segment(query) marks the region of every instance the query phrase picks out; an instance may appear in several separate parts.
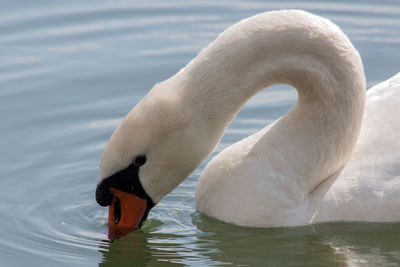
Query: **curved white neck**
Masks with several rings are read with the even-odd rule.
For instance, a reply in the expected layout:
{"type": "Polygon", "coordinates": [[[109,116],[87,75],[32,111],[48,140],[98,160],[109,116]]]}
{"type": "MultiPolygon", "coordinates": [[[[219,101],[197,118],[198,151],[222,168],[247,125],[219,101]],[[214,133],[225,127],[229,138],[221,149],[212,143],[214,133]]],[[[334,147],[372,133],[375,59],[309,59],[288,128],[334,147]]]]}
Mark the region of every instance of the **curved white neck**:
{"type": "Polygon", "coordinates": [[[295,106],[272,127],[262,138],[262,149],[269,148],[272,160],[281,161],[281,164],[290,164],[292,172],[296,172],[293,183],[309,192],[327,177],[338,170],[346,164],[351,154],[360,130],[365,100],[365,79],[361,60],[357,52],[346,37],[335,25],[324,19],[300,12],[298,16],[292,12],[286,15],[281,12],[276,16],[272,13],[258,15],[234,25],[223,33],[184,68],[168,81],[177,91],[186,110],[190,111],[200,127],[206,128],[210,143],[214,146],[219,142],[224,130],[248,99],[261,89],[277,83],[288,83],[298,90],[298,100],[295,106]]]}

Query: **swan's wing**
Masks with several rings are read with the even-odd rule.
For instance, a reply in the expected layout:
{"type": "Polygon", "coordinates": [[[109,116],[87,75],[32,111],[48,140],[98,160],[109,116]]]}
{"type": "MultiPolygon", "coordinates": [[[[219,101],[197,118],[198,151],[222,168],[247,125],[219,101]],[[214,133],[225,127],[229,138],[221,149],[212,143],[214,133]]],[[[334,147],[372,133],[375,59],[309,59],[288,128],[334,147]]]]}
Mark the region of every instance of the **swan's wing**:
{"type": "Polygon", "coordinates": [[[394,77],[371,88],[367,93],[366,107],[362,129],[351,160],[330,188],[324,197],[316,215],[315,221],[338,220],[400,221],[400,72],[394,77]]]}
{"type": "MultiPolygon", "coordinates": [[[[357,167],[360,179],[363,177],[368,177],[372,180],[383,183],[393,181],[397,182],[397,186],[400,186],[400,91],[400,72],[398,74],[386,81],[379,84],[368,90],[367,95],[366,108],[362,127],[359,139],[355,148],[353,158],[345,169],[343,174],[349,174],[354,172],[348,172],[357,167]]],[[[398,191],[400,198],[400,191],[398,191]]]]}

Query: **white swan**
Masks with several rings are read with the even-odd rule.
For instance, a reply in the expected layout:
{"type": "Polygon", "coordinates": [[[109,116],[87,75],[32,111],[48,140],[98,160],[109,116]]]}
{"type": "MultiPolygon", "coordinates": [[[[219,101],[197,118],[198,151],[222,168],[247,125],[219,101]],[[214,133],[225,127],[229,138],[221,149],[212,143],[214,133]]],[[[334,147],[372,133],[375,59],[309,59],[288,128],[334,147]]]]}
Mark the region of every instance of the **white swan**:
{"type": "Polygon", "coordinates": [[[224,221],[247,226],[267,227],[304,225],[317,222],[351,220],[374,221],[400,221],[400,125],[399,121],[400,103],[400,75],[369,90],[364,115],[365,97],[365,80],[362,62],[355,48],[337,26],[325,19],[302,11],[290,10],[263,13],[244,20],[230,27],[173,77],[156,85],[149,93],[126,117],[112,136],[102,156],[96,198],[101,205],[106,206],[114,199],[110,208],[110,232],[118,236],[140,226],[151,207],[160,200],[186,178],[217,145],[225,129],[247,100],[261,89],[277,83],[288,83],[298,90],[298,101],[290,111],[273,124],[224,150],[209,163],[200,178],[196,192],[196,205],[199,211],[224,221]],[[123,200],[126,196],[140,196],[132,200],[123,200]]]}

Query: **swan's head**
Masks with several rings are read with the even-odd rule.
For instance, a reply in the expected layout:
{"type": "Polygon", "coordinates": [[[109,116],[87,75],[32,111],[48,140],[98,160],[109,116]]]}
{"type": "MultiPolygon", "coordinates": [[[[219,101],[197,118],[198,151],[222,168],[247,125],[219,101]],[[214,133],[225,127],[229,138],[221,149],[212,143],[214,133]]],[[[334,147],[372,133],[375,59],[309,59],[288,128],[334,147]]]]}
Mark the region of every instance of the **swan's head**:
{"type": "Polygon", "coordinates": [[[132,109],[112,135],[104,151],[100,162],[99,181],[96,191],[96,201],[103,206],[110,205],[109,214],[109,222],[110,238],[115,238],[140,227],[151,208],[191,173],[213,148],[206,133],[196,121],[198,121],[189,108],[182,105],[179,95],[162,84],[158,84],[150,92],[137,106],[132,109]]]}

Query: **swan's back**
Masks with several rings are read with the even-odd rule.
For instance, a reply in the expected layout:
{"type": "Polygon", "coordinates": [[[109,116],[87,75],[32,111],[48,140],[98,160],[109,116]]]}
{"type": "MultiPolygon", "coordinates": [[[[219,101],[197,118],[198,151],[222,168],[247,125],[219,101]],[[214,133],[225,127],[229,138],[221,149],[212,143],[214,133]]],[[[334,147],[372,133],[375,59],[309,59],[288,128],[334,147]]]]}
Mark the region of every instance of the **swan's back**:
{"type": "MultiPolygon", "coordinates": [[[[324,196],[320,205],[314,215],[314,221],[349,220],[382,221],[391,221],[395,218],[400,219],[400,140],[398,136],[400,129],[400,73],[390,79],[375,86],[367,91],[367,102],[361,132],[351,160],[342,172],[329,189],[325,188],[328,192],[324,196]],[[333,209],[339,211],[332,213],[333,209]]],[[[329,180],[326,185],[322,186],[319,193],[323,194],[324,188],[329,186],[329,180]]]]}

